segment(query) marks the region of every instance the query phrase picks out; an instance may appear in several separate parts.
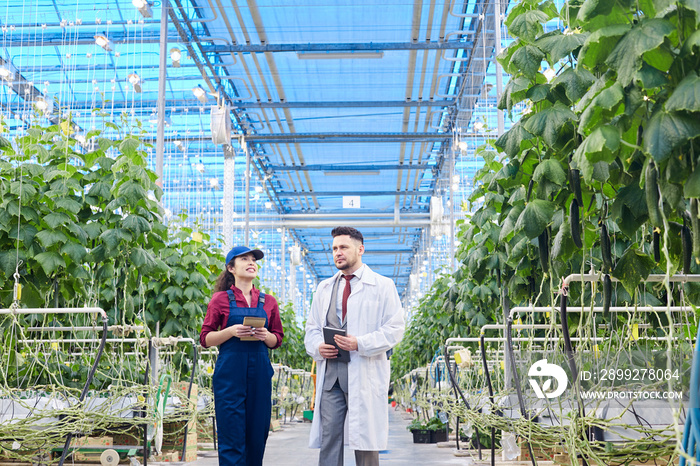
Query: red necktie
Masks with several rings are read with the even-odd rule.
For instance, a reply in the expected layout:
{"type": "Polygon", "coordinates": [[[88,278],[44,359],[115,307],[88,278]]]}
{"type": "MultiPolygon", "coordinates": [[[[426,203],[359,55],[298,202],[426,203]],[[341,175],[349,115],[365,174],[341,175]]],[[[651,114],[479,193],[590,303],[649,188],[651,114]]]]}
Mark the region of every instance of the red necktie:
{"type": "Polygon", "coordinates": [[[343,291],[342,300],[342,321],[345,321],[347,312],[347,302],[351,292],[350,280],[355,276],[353,275],[343,275],[343,277],[346,281],[346,283],[343,291]]]}

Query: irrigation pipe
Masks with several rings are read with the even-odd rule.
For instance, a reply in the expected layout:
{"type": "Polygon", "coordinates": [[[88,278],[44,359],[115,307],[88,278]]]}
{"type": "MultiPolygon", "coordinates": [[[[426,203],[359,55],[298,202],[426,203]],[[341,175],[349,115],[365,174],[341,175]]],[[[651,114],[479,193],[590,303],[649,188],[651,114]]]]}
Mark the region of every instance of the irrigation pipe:
{"type": "MultiPolygon", "coordinates": [[[[100,308],[45,308],[41,309],[33,308],[20,309],[13,308],[9,309],[0,309],[0,315],[35,314],[78,314],[97,313],[101,315],[103,327],[102,330],[102,336],[95,360],[88,374],[87,379],[80,396],[78,403],[82,403],[86,396],[100,360],[102,356],[106,342],[108,323],[108,318],[106,312],[100,308]]],[[[68,452],[73,435],[73,431],[67,434],[59,463],[59,466],[63,466],[68,452]]]]}

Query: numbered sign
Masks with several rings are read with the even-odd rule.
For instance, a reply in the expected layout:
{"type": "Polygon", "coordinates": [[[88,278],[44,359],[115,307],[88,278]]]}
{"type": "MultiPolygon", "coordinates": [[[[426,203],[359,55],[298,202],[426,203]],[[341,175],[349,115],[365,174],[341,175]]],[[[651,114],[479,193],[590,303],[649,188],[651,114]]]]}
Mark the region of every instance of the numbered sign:
{"type": "Polygon", "coordinates": [[[360,208],[360,196],[343,196],[343,208],[360,208]]]}

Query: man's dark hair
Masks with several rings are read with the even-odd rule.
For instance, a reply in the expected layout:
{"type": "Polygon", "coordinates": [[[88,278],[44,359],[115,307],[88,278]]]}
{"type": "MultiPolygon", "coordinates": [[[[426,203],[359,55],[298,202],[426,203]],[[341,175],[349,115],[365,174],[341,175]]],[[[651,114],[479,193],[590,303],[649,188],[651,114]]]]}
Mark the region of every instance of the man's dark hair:
{"type": "Polygon", "coordinates": [[[331,234],[334,239],[337,236],[347,235],[363,244],[364,240],[362,233],[356,229],[351,227],[340,226],[333,229],[331,234]]]}

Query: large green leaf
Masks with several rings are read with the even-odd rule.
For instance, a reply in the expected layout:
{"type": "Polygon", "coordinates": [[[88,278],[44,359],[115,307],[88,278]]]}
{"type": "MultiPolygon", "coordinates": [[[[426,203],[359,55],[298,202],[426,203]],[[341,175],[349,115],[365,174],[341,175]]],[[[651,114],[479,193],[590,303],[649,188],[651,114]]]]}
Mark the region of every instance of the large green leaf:
{"type": "Polygon", "coordinates": [[[616,265],[612,275],[620,281],[630,295],[634,296],[634,292],[636,288],[649,274],[654,266],[653,260],[646,254],[639,252],[633,244],[625,252],[616,265]]]}
{"type": "Polygon", "coordinates": [[[77,263],[81,263],[86,255],[87,251],[85,247],[81,244],[74,242],[66,242],[61,248],[60,252],[67,255],[71,258],[73,262],[77,263]]]}
{"type": "Polygon", "coordinates": [[[92,185],[88,191],[87,195],[93,197],[100,197],[104,199],[108,199],[111,198],[111,194],[110,187],[106,182],[98,181],[92,185]]]}
{"type": "Polygon", "coordinates": [[[119,188],[118,192],[119,196],[122,196],[127,199],[130,205],[134,205],[138,203],[142,199],[146,198],[147,193],[143,186],[135,181],[129,180],[122,184],[119,188]]]}
{"type": "Polygon", "coordinates": [[[523,76],[518,76],[509,80],[499,101],[498,106],[499,109],[507,110],[510,113],[514,105],[522,101],[527,98],[527,92],[530,86],[530,80],[523,76]]]}
{"type": "Polygon", "coordinates": [[[140,216],[131,214],[124,218],[122,222],[122,226],[132,231],[137,235],[151,231],[151,225],[147,220],[140,216]]]}
{"type": "Polygon", "coordinates": [[[533,139],[533,135],[524,129],[522,123],[527,120],[523,118],[513,125],[510,130],[501,135],[495,143],[495,145],[505,151],[508,156],[512,158],[516,158],[520,152],[523,146],[522,142],[533,139]]]}
{"type": "MultiPolygon", "coordinates": [[[[593,99],[585,109],[581,115],[579,129],[579,133],[584,134],[598,126],[607,123],[615,113],[624,100],[624,91],[621,85],[617,81],[609,87],[603,90],[597,95],[593,99]]],[[[577,111],[579,111],[579,105],[577,105],[577,111]]]]}
{"type": "Polygon", "coordinates": [[[65,225],[67,223],[71,221],[70,217],[64,213],[57,212],[53,212],[48,214],[43,217],[44,220],[50,228],[55,229],[59,226],[65,225]]]}
{"type": "Polygon", "coordinates": [[[588,35],[587,33],[562,33],[559,29],[537,39],[535,43],[542,51],[549,55],[548,62],[552,67],[561,60],[566,57],[584,44],[588,35]]]}
{"type": "MultiPolygon", "coordinates": [[[[689,175],[687,180],[684,184],[684,196],[687,198],[700,198],[700,167],[696,166],[694,171],[689,175]]],[[[693,232],[693,234],[700,234],[700,232],[693,232]]]]}
{"type": "Polygon", "coordinates": [[[509,64],[511,68],[513,68],[517,70],[525,76],[533,80],[540,67],[541,63],[545,56],[544,53],[534,46],[529,45],[525,45],[514,52],[509,64]]]}
{"type": "Polygon", "coordinates": [[[524,124],[524,129],[536,136],[540,136],[550,147],[554,145],[565,125],[577,119],[576,114],[567,107],[558,101],[554,106],[543,110],[531,116],[524,124]]]}
{"type": "Polygon", "coordinates": [[[517,220],[516,227],[516,231],[521,230],[531,239],[538,237],[552,220],[554,212],[555,206],[552,202],[540,199],[536,199],[529,202],[517,220]]]}
{"type": "Polygon", "coordinates": [[[130,158],[132,158],[137,152],[138,148],[141,144],[141,141],[135,138],[127,137],[119,144],[119,151],[123,154],[130,158]]]}
{"type": "Polygon", "coordinates": [[[586,0],[578,12],[577,19],[577,24],[585,29],[591,30],[595,30],[605,26],[620,23],[624,23],[628,21],[624,11],[618,6],[616,1],[604,0],[586,0]]]}
{"type": "Polygon", "coordinates": [[[179,299],[183,296],[183,289],[177,286],[168,286],[163,292],[168,298],[171,302],[175,301],[179,299]]]}
{"type": "Polygon", "coordinates": [[[654,158],[658,162],[662,162],[666,160],[674,150],[687,142],[700,136],[700,118],[678,112],[667,112],[659,111],[652,117],[644,131],[643,150],[654,158]]]}
{"type": "Polygon", "coordinates": [[[54,230],[41,230],[34,236],[44,248],[49,248],[57,243],[62,244],[69,240],[63,232],[54,230]]]}
{"type": "Polygon", "coordinates": [[[615,160],[620,146],[620,134],[618,128],[608,125],[604,125],[595,129],[583,142],[577,149],[574,155],[574,159],[579,165],[584,156],[591,164],[602,161],[611,162],[615,160]]]}
{"type": "Polygon", "coordinates": [[[681,82],[665,104],[666,111],[681,111],[700,112],[700,79],[695,71],[691,71],[681,82]]]}
{"type": "Polygon", "coordinates": [[[552,87],[562,86],[564,89],[566,97],[572,102],[578,101],[587,91],[595,81],[595,77],[586,69],[583,67],[577,67],[576,69],[568,68],[561,72],[552,82],[552,87]]]}
{"type": "Polygon", "coordinates": [[[604,27],[593,32],[587,37],[578,56],[579,64],[593,70],[597,66],[605,61],[621,37],[631,29],[630,23],[623,23],[604,27]]]}
{"type": "Polygon", "coordinates": [[[535,182],[539,182],[544,178],[560,186],[562,186],[567,180],[567,175],[562,167],[561,163],[554,159],[547,159],[538,164],[533,174],[533,178],[535,182]]]}
{"type": "MultiPolygon", "coordinates": [[[[658,48],[670,34],[674,31],[674,27],[669,20],[658,18],[643,19],[627,33],[619,41],[606,60],[606,64],[618,72],[618,81],[622,86],[626,86],[631,82],[642,65],[643,54],[658,48]]],[[[656,66],[651,61],[649,65],[656,66]]]]}
{"type": "MultiPolygon", "coordinates": [[[[80,225],[72,221],[66,224],[66,229],[72,233],[75,240],[82,243],[86,243],[88,239],[88,236],[86,232],[80,225]]],[[[83,225],[85,224],[80,224],[83,225]]]]}
{"type": "Polygon", "coordinates": [[[515,17],[510,24],[508,31],[511,36],[518,37],[532,41],[543,32],[543,23],[549,20],[549,18],[547,14],[539,10],[528,10],[530,11],[525,11],[515,17]]]}
{"type": "Polygon", "coordinates": [[[65,262],[61,256],[61,255],[56,252],[52,251],[38,253],[34,258],[40,265],[44,271],[47,276],[51,276],[51,274],[59,269],[66,266],[65,262]]]}
{"type": "Polygon", "coordinates": [[[55,207],[61,208],[74,214],[78,213],[82,207],[81,203],[74,199],[69,197],[64,197],[59,199],[56,199],[55,203],[55,207]]]}
{"type": "Polygon", "coordinates": [[[521,214],[524,209],[524,205],[517,204],[508,213],[502,225],[499,237],[499,241],[507,241],[515,229],[515,226],[521,214]]]}
{"type": "Polygon", "coordinates": [[[120,228],[115,228],[104,231],[100,236],[100,238],[109,249],[116,249],[119,245],[121,241],[131,241],[132,237],[131,233],[128,230],[120,228]]]}

